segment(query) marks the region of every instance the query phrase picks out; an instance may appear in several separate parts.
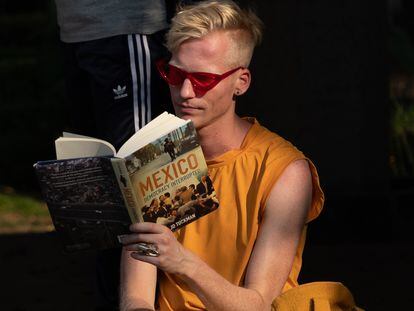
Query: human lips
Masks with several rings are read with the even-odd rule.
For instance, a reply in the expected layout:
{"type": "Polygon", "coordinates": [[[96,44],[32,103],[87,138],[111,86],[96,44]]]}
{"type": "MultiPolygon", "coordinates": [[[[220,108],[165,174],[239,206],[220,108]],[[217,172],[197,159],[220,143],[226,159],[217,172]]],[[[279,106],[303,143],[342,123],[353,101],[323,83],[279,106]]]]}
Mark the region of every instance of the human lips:
{"type": "Polygon", "coordinates": [[[202,110],[203,108],[201,106],[193,104],[191,104],[184,102],[185,103],[176,104],[176,107],[181,111],[186,113],[190,113],[198,110],[202,110]]]}

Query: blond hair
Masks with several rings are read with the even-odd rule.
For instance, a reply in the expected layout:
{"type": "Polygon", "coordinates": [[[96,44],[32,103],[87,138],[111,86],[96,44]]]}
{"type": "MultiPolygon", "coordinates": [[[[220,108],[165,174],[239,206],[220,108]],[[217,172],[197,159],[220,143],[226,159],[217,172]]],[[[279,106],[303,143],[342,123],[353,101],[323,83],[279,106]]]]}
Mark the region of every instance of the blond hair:
{"type": "Polygon", "coordinates": [[[247,67],[250,62],[254,48],[261,41],[263,24],[259,18],[250,10],[243,10],[236,4],[232,1],[228,0],[220,1],[203,1],[193,5],[189,5],[178,8],[178,12],[172,20],[171,27],[166,37],[166,45],[170,52],[174,53],[183,42],[190,39],[200,38],[214,31],[224,31],[228,32],[233,43],[233,47],[231,56],[233,63],[242,66],[247,67]]]}

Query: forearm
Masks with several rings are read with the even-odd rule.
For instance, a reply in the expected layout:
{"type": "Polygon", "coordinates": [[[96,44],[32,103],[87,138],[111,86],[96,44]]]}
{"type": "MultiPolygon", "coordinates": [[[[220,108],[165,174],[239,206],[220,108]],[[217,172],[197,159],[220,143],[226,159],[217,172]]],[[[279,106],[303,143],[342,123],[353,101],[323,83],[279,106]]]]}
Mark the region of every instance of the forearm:
{"type": "Polygon", "coordinates": [[[122,298],[121,296],[120,307],[119,311],[154,311],[155,309],[151,306],[150,306],[143,301],[141,300],[135,300],[128,298],[122,298]]]}
{"type": "Polygon", "coordinates": [[[150,303],[144,299],[136,295],[133,295],[124,288],[121,282],[120,293],[120,311],[133,311],[138,310],[143,311],[150,310],[154,310],[154,306],[150,303]]]}
{"type": "Polygon", "coordinates": [[[183,273],[179,275],[199,298],[208,310],[270,310],[271,302],[264,299],[260,292],[253,288],[245,288],[232,284],[220,275],[195,255],[190,255],[185,265],[186,268],[183,273]]]}
{"type": "Polygon", "coordinates": [[[152,265],[134,260],[130,256],[130,252],[123,250],[121,262],[120,295],[120,311],[147,310],[154,310],[155,289],[156,277],[156,268],[152,265]]]}

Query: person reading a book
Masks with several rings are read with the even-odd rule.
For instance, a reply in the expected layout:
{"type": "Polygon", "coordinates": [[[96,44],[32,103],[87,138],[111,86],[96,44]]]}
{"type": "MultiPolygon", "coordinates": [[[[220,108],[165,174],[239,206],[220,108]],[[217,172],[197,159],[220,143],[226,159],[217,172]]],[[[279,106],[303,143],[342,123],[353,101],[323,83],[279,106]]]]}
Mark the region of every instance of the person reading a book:
{"type": "Polygon", "coordinates": [[[170,59],[157,63],[162,76],[168,82],[175,111],[180,118],[192,120],[198,133],[201,146],[208,163],[209,173],[220,202],[218,209],[173,233],[166,227],[158,224],[142,222],[130,226],[132,233],[122,238],[123,248],[121,267],[120,306],[122,310],[150,309],[169,310],[269,310],[275,298],[289,289],[296,287],[306,235],[307,224],[319,215],[323,205],[324,197],[319,184],[317,172],[312,162],[290,143],[262,126],[253,118],[241,118],[234,112],[237,98],[248,90],[251,80],[251,74],[248,68],[255,46],[261,39],[261,22],[254,13],[240,9],[233,1],[205,1],[182,8],[174,18],[167,36],[167,46],[173,55],[170,59]],[[150,243],[145,251],[140,243],[150,243]],[[157,284],[160,291],[156,297],[157,284]]]}

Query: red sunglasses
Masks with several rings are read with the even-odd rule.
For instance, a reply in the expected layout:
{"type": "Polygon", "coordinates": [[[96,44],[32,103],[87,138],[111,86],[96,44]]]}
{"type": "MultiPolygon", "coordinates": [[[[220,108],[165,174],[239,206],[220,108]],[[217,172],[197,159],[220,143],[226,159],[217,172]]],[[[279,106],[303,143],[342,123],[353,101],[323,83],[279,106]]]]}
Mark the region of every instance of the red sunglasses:
{"type": "Polygon", "coordinates": [[[159,59],[156,63],[157,68],[162,78],[169,84],[173,86],[177,86],[183,84],[185,79],[189,79],[191,83],[196,94],[202,96],[208,91],[215,87],[218,83],[238,70],[245,67],[238,67],[226,72],[222,74],[218,74],[203,72],[187,72],[181,69],[170,64],[164,59],[159,59]]]}

